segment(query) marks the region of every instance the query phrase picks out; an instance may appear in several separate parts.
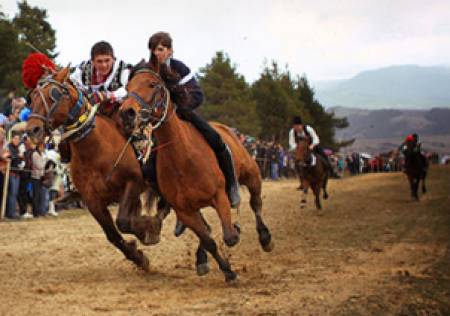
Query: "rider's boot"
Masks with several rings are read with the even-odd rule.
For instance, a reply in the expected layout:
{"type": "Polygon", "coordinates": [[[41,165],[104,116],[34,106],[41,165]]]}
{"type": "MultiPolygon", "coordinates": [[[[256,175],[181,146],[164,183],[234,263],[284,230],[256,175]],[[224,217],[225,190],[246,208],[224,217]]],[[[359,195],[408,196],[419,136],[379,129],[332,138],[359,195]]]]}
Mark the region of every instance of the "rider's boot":
{"type": "Polygon", "coordinates": [[[226,144],[226,148],[221,152],[216,154],[218,159],[219,165],[225,177],[226,183],[226,190],[230,201],[231,207],[235,208],[239,205],[240,201],[239,183],[238,182],[235,171],[234,164],[232,157],[231,152],[228,146],[226,144]]]}

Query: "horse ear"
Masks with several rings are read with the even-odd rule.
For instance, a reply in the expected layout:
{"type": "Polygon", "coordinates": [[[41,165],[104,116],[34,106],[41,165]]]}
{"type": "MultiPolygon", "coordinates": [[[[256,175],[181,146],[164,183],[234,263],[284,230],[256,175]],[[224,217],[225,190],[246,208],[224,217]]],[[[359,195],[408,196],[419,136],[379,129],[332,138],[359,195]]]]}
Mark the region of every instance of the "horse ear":
{"type": "Polygon", "coordinates": [[[70,73],[70,68],[69,66],[64,68],[57,73],[55,79],[56,80],[62,83],[66,81],[69,77],[70,73]]]}

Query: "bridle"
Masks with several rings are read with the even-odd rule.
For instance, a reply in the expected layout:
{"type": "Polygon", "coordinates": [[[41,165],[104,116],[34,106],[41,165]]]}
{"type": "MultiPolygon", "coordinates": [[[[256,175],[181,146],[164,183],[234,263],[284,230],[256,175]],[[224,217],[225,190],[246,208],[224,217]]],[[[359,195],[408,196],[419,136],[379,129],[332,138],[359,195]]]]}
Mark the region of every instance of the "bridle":
{"type": "Polygon", "coordinates": [[[63,99],[67,99],[71,100],[70,92],[65,80],[62,84],[50,77],[40,80],[35,90],[38,92],[45,108],[45,115],[32,112],[29,117],[38,119],[43,121],[45,130],[49,135],[52,131],[61,127],[63,128],[64,132],[61,138],[61,142],[64,140],[79,140],[83,138],[91,131],[94,126],[95,115],[98,108],[98,105],[92,107],[78,86],[74,84],[71,85],[77,90],[77,100],[75,105],[70,108],[67,119],[61,124],[55,127],[53,125],[53,115],[58,109],[63,99]],[[42,90],[49,85],[49,96],[52,101],[53,102],[49,105],[45,96],[42,90]],[[84,104],[87,111],[81,113],[84,104]]]}
{"type": "MultiPolygon", "coordinates": [[[[305,168],[310,168],[315,166],[316,165],[316,161],[317,159],[313,152],[310,150],[309,149],[308,144],[306,144],[307,151],[305,155],[307,158],[303,160],[296,159],[296,162],[300,167],[305,168]]],[[[297,145],[298,147],[298,142],[297,145]]],[[[298,150],[297,148],[296,150],[298,150]]]]}
{"type": "Polygon", "coordinates": [[[135,99],[140,106],[139,117],[139,125],[147,125],[151,120],[152,124],[152,129],[154,130],[160,127],[162,123],[166,120],[169,106],[170,94],[167,88],[166,88],[160,75],[149,68],[143,68],[134,72],[133,76],[140,73],[147,73],[157,78],[159,82],[150,86],[154,89],[154,91],[148,103],[140,96],[135,92],[130,92],[127,96],[135,99]],[[155,109],[160,109],[161,107],[164,111],[161,117],[154,116],[153,113],[155,109]],[[162,96],[158,102],[156,99],[158,95],[162,96]]]}

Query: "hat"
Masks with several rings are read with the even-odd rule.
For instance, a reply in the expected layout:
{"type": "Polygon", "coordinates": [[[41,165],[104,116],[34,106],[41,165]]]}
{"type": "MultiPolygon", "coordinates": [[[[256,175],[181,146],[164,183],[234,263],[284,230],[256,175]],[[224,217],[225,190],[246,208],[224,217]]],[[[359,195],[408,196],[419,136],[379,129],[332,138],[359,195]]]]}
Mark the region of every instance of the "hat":
{"type": "Polygon", "coordinates": [[[405,138],[405,142],[410,142],[414,141],[414,136],[410,134],[411,135],[409,135],[405,138]]]}
{"type": "Polygon", "coordinates": [[[293,120],[292,124],[294,125],[303,124],[302,120],[300,116],[295,116],[293,119],[293,120]]]}

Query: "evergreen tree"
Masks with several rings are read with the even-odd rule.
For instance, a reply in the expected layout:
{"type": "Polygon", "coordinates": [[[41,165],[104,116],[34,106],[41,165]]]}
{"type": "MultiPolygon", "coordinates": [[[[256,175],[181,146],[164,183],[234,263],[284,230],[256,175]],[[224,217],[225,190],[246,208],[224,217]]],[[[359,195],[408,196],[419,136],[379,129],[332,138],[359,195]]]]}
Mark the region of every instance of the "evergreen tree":
{"type": "Polygon", "coordinates": [[[3,95],[12,89],[17,90],[19,94],[23,94],[25,89],[22,84],[21,75],[21,66],[23,61],[30,53],[35,51],[30,46],[30,44],[35,47],[41,52],[53,58],[57,55],[54,51],[56,46],[55,30],[51,26],[47,20],[47,10],[36,7],[31,7],[25,0],[18,3],[19,11],[15,17],[10,21],[4,13],[0,12],[0,56],[2,56],[0,67],[0,93],[3,95]]]}
{"type": "MultiPolygon", "coordinates": [[[[54,52],[56,45],[56,33],[47,20],[47,12],[45,9],[41,9],[37,7],[32,7],[24,0],[18,3],[19,11],[12,21],[19,35],[20,41],[22,45],[29,43],[39,50],[41,52],[47,55],[51,58],[54,58],[58,55],[54,52]]],[[[23,48],[26,53],[30,52],[30,46],[27,49],[23,48]]]]}
{"type": "Polygon", "coordinates": [[[201,110],[206,119],[220,122],[237,129],[245,134],[258,135],[260,127],[256,111],[256,104],[251,98],[250,89],[243,76],[237,73],[236,68],[232,65],[229,57],[222,52],[217,52],[210,63],[200,70],[200,74],[199,83],[204,93],[205,97],[204,104],[201,110]]]}
{"type": "Polygon", "coordinates": [[[337,150],[341,147],[350,145],[355,140],[349,140],[338,143],[334,140],[336,128],[344,128],[348,126],[348,122],[346,118],[338,118],[334,117],[334,113],[327,112],[321,104],[314,98],[314,91],[310,86],[305,75],[297,80],[297,93],[300,101],[304,106],[305,110],[309,113],[309,117],[304,120],[306,124],[313,126],[320,138],[322,146],[331,148],[337,150]]]}
{"type": "Polygon", "coordinates": [[[298,99],[296,95],[295,85],[288,70],[280,71],[277,62],[272,62],[271,66],[266,66],[263,71],[260,78],[253,84],[252,88],[253,96],[257,104],[257,110],[260,120],[263,124],[260,135],[263,139],[277,140],[286,144],[289,130],[291,125],[292,117],[296,115],[301,115],[308,118],[308,114],[305,110],[302,103],[298,99]]]}
{"type": "Polygon", "coordinates": [[[0,94],[5,95],[10,90],[14,89],[19,86],[21,86],[20,76],[17,76],[17,69],[20,69],[20,60],[16,57],[20,55],[18,36],[18,34],[10,21],[6,17],[4,13],[0,12],[0,54],[1,58],[0,67],[0,94]]]}

